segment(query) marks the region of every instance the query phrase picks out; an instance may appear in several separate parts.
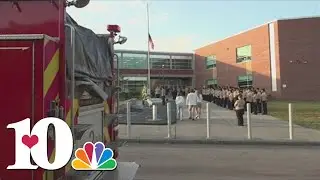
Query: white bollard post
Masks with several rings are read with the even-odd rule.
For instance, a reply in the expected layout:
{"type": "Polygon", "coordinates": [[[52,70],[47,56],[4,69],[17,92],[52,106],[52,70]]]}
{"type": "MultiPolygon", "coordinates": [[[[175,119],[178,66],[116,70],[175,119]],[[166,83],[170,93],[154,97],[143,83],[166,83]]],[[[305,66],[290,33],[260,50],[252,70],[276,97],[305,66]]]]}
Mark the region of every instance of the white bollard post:
{"type": "Polygon", "coordinates": [[[251,123],[251,104],[249,103],[246,104],[247,108],[247,125],[248,135],[248,139],[252,139],[251,123]]]}
{"type": "Polygon", "coordinates": [[[167,137],[170,138],[171,138],[171,104],[169,101],[167,104],[167,133],[168,133],[167,137]]]}
{"type": "Polygon", "coordinates": [[[290,140],[293,140],[293,129],[292,114],[292,105],[290,102],[288,105],[289,120],[289,136],[290,140]]]}
{"type": "Polygon", "coordinates": [[[153,105],[153,120],[157,120],[157,105],[153,105]]]}
{"type": "Polygon", "coordinates": [[[127,137],[130,138],[131,136],[131,103],[129,100],[127,103],[127,137]]]}
{"type": "Polygon", "coordinates": [[[206,125],[207,133],[207,137],[205,138],[209,139],[210,137],[210,115],[211,117],[210,112],[210,103],[206,103],[207,118],[206,125]]]}

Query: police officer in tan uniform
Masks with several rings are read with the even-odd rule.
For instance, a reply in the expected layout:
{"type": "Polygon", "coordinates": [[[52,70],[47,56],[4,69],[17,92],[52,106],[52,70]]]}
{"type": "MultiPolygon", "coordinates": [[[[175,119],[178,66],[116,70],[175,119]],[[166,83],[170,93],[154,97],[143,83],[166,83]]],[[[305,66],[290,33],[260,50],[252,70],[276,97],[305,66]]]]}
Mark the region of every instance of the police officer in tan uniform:
{"type": "Polygon", "coordinates": [[[258,91],[254,90],[252,96],[252,111],[256,116],[257,114],[257,92],[258,91]]]}
{"type": "Polygon", "coordinates": [[[231,111],[233,108],[233,92],[231,88],[228,93],[228,107],[231,111]]]}
{"type": "Polygon", "coordinates": [[[261,98],[262,110],[262,114],[265,115],[268,113],[267,106],[267,98],[268,96],[265,90],[266,89],[262,89],[261,98]]]}
{"type": "Polygon", "coordinates": [[[252,104],[253,100],[252,95],[253,97],[253,92],[252,91],[248,89],[246,93],[246,98],[247,96],[246,101],[246,105],[247,103],[250,104],[251,110],[250,114],[251,113],[253,112],[252,109],[252,104]]]}
{"type": "Polygon", "coordinates": [[[259,88],[257,88],[256,99],[257,113],[261,113],[261,93],[259,88]]]}
{"type": "Polygon", "coordinates": [[[235,109],[238,122],[238,126],[244,126],[244,118],[243,120],[244,110],[245,102],[242,97],[240,93],[237,97],[238,99],[236,100],[234,105],[235,109]]]}

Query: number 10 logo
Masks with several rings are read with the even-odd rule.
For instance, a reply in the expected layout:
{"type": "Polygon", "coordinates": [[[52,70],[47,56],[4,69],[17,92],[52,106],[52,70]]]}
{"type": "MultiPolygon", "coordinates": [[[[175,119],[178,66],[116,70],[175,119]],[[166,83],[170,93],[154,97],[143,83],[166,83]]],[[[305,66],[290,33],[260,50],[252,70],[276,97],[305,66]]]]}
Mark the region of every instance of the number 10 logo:
{"type": "Polygon", "coordinates": [[[30,119],[26,119],[19,122],[13,123],[8,125],[7,128],[15,130],[15,164],[7,167],[7,169],[37,169],[39,166],[44,169],[49,170],[55,170],[59,169],[63,167],[67,164],[71,157],[73,150],[73,142],[72,133],[67,123],[62,120],[57,118],[49,117],[41,120],[36,123],[30,133],[30,119]],[[50,124],[54,127],[55,135],[55,157],[54,162],[50,163],[48,159],[47,150],[47,142],[48,130],[50,124]],[[31,156],[36,165],[33,165],[30,160],[31,156]]]}

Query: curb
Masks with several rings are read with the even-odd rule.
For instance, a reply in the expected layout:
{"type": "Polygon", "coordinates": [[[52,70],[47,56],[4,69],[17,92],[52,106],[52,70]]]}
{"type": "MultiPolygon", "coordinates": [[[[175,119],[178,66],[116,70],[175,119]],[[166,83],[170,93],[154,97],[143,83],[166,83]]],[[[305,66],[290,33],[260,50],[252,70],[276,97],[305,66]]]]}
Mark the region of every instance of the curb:
{"type": "MultiPolygon", "coordinates": [[[[131,124],[132,126],[137,125],[159,125],[164,126],[168,124],[167,121],[168,120],[159,120],[155,121],[149,120],[151,121],[142,121],[138,122],[140,121],[131,122],[131,124]]],[[[120,121],[119,120],[119,124],[124,125],[128,124],[126,123],[128,122],[120,121]]],[[[172,124],[173,125],[177,124],[177,122],[175,121],[173,121],[172,124]]]]}
{"type": "Polygon", "coordinates": [[[288,140],[282,141],[258,140],[228,140],[208,139],[202,139],[204,140],[198,139],[191,140],[177,139],[126,139],[122,138],[119,140],[125,143],[131,143],[152,144],[186,144],[184,145],[193,144],[198,144],[219,145],[239,145],[239,146],[244,145],[248,145],[257,146],[255,145],[264,146],[320,146],[320,142],[312,141],[290,141],[288,140]]]}

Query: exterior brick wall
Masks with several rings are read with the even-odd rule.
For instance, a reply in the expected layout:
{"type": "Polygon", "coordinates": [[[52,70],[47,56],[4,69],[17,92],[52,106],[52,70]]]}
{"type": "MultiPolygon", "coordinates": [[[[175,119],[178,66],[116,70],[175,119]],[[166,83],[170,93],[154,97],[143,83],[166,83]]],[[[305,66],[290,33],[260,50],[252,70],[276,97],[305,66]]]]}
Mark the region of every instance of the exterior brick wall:
{"type": "Polygon", "coordinates": [[[282,98],[285,99],[308,100],[320,100],[320,26],[320,18],[310,18],[306,19],[287,20],[278,21],[279,33],[279,45],[280,43],[279,52],[280,56],[281,78],[281,83],[286,84],[286,88],[282,88],[282,98]]]}
{"type": "Polygon", "coordinates": [[[196,87],[202,86],[207,79],[216,78],[220,86],[237,86],[237,77],[241,75],[246,75],[246,63],[236,63],[236,48],[248,45],[252,45],[252,64],[253,86],[266,89],[272,96],[280,99],[301,100],[320,100],[320,79],[319,81],[320,73],[319,69],[320,65],[320,18],[304,18],[306,19],[281,20],[273,22],[275,31],[274,35],[275,41],[275,55],[276,65],[277,91],[272,92],[271,85],[271,71],[269,39],[269,31],[268,24],[263,25],[253,29],[225,39],[198,49],[195,52],[195,75],[196,87]],[[217,67],[209,70],[205,69],[205,56],[215,55],[217,59],[217,67]]]}

